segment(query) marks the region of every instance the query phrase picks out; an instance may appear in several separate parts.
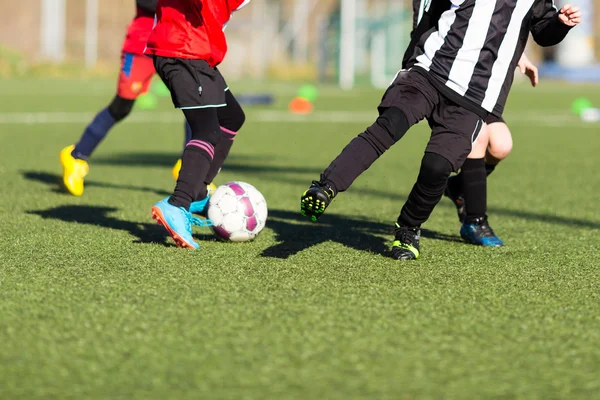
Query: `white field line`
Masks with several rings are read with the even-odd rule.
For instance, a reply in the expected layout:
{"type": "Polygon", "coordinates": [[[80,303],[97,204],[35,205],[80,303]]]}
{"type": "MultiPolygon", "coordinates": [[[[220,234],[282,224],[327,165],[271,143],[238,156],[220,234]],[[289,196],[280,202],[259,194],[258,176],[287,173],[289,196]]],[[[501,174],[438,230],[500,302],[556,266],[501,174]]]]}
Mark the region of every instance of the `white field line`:
{"type": "MultiPolygon", "coordinates": [[[[265,123],[328,123],[332,124],[355,123],[371,124],[377,116],[376,112],[332,111],[318,111],[308,115],[297,115],[281,110],[266,110],[256,111],[248,110],[248,122],[265,123]]],[[[0,125],[29,125],[52,124],[87,124],[96,114],[89,112],[26,112],[4,113],[0,112],[0,125]]],[[[517,113],[508,113],[507,121],[521,124],[553,127],[569,125],[579,122],[578,118],[567,113],[542,114],[536,113],[517,113]]],[[[163,123],[167,124],[183,122],[183,117],[177,112],[153,112],[144,111],[135,112],[127,119],[127,123],[139,124],[156,123],[163,123]]],[[[594,123],[587,126],[596,126],[594,123]]]]}

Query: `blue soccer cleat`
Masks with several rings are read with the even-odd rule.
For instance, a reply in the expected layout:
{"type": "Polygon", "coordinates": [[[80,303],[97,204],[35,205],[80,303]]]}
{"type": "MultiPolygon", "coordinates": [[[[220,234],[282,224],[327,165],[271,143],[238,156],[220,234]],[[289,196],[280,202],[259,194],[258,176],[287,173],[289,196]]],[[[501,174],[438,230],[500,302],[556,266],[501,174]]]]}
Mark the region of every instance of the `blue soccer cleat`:
{"type": "Polygon", "coordinates": [[[496,236],[493,230],[489,225],[487,216],[483,217],[480,217],[473,220],[464,222],[460,230],[461,237],[466,241],[472,244],[488,247],[500,247],[504,246],[503,241],[496,236]]]}
{"type": "Polygon", "coordinates": [[[190,205],[190,213],[206,216],[208,201],[209,201],[209,197],[208,196],[204,199],[199,201],[192,202],[190,205]]]}
{"type": "Polygon", "coordinates": [[[202,216],[207,217],[207,208],[210,197],[216,189],[215,185],[211,183],[210,185],[207,185],[207,196],[205,199],[193,202],[190,205],[190,213],[197,214],[202,216]]]}
{"type": "Polygon", "coordinates": [[[194,249],[198,249],[199,245],[195,241],[192,236],[192,225],[203,226],[207,226],[210,224],[205,222],[194,216],[182,207],[177,207],[168,203],[168,197],[156,203],[152,210],[152,216],[158,223],[164,227],[175,242],[178,247],[194,249]]]}

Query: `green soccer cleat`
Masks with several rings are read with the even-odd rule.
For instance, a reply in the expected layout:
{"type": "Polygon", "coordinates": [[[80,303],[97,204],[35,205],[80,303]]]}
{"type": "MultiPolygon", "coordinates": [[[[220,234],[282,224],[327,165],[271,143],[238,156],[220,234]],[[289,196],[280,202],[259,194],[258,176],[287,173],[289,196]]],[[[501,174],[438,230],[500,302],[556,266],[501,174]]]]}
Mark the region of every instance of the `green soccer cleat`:
{"type": "Polygon", "coordinates": [[[392,258],[399,260],[415,260],[419,258],[420,254],[420,235],[421,233],[419,228],[410,228],[401,226],[396,223],[395,240],[392,247],[392,258]]]}
{"type": "Polygon", "coordinates": [[[314,180],[311,186],[307,191],[305,191],[301,197],[301,214],[310,218],[314,223],[320,218],[335,196],[336,194],[334,189],[330,185],[321,183],[314,180]]]}

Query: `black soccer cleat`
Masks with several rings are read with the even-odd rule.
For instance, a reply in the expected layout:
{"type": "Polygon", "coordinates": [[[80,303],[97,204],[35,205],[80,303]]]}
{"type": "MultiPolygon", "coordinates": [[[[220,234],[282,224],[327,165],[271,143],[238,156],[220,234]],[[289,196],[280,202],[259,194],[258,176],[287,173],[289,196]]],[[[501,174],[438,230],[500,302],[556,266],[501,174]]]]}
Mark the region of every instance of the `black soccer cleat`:
{"type": "Polygon", "coordinates": [[[464,222],[466,215],[466,208],[464,196],[460,183],[457,176],[452,177],[448,178],[448,183],[444,193],[444,196],[448,197],[452,202],[456,208],[458,217],[460,223],[464,222]]]}
{"type": "Polygon", "coordinates": [[[306,191],[305,191],[301,197],[301,214],[310,218],[314,223],[320,218],[335,196],[335,190],[329,185],[317,181],[313,181],[311,187],[306,191]]]}
{"type": "Polygon", "coordinates": [[[461,237],[466,241],[472,244],[488,247],[501,247],[505,245],[502,240],[498,238],[491,227],[488,222],[488,216],[480,217],[470,220],[465,220],[460,230],[461,237]]]}
{"type": "Polygon", "coordinates": [[[419,228],[410,228],[401,226],[396,223],[395,240],[392,247],[391,255],[393,259],[400,260],[415,260],[419,258],[420,254],[420,236],[421,232],[419,228]]]}

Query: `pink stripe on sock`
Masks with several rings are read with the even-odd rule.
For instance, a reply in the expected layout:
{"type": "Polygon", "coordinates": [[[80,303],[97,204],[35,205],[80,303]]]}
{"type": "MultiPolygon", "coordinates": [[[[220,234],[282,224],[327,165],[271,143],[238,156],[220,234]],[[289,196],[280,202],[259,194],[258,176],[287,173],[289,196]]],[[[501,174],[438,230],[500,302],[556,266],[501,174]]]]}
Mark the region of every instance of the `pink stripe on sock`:
{"type": "Polygon", "coordinates": [[[207,142],[199,140],[192,140],[185,146],[191,146],[200,148],[206,151],[211,158],[214,158],[214,146],[211,144],[207,142]]]}
{"type": "Polygon", "coordinates": [[[222,131],[229,134],[234,136],[237,135],[238,132],[235,132],[228,129],[222,126],[220,127],[222,131]]]}

